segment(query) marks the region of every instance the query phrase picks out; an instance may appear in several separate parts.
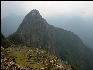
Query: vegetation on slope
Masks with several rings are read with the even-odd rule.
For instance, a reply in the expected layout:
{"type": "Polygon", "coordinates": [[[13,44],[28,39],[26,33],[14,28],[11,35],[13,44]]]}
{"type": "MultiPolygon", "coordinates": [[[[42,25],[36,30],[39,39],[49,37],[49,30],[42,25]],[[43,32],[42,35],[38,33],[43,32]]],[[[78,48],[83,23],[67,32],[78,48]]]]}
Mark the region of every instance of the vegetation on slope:
{"type": "Polygon", "coordinates": [[[18,45],[16,46],[14,45],[10,47],[5,49],[6,48],[1,47],[1,69],[10,70],[16,70],[20,69],[29,70],[27,69],[36,70],[76,70],[71,68],[74,68],[66,62],[62,61],[55,56],[54,55],[50,55],[49,53],[44,50],[36,48],[29,47],[18,45]]]}
{"type": "Polygon", "coordinates": [[[9,40],[4,37],[2,33],[1,34],[1,45],[5,47],[3,48],[6,48],[10,46],[11,44],[9,40]]]}

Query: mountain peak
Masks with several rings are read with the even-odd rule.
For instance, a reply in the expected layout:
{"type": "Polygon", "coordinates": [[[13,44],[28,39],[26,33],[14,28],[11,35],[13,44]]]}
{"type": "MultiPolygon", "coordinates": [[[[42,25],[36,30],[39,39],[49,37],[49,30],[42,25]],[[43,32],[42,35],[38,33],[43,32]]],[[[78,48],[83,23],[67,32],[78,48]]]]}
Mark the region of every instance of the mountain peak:
{"type": "Polygon", "coordinates": [[[39,11],[35,9],[31,10],[32,13],[39,13],[39,11]]]}
{"type": "Polygon", "coordinates": [[[37,15],[35,16],[39,15],[40,15],[39,11],[35,9],[31,10],[28,14],[31,14],[33,16],[37,15]]]}

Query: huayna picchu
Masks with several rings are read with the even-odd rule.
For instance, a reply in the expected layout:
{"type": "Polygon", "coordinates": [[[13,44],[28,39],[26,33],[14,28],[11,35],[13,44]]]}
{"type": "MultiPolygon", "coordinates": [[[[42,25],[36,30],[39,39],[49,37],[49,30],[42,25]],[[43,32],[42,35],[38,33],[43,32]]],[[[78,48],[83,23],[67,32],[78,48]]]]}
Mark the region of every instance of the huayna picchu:
{"type": "MultiPolygon", "coordinates": [[[[72,32],[59,28],[55,27],[52,25],[48,24],[46,20],[41,16],[38,10],[34,9],[35,10],[30,11],[25,17],[17,30],[17,31],[8,37],[8,40],[12,43],[16,45],[22,44],[23,45],[30,46],[34,48],[42,49],[46,51],[50,52],[50,54],[55,55],[59,58],[64,61],[66,61],[70,64],[72,65],[70,66],[66,66],[68,67],[72,67],[71,66],[81,69],[79,70],[89,70],[93,69],[93,54],[89,54],[92,53],[93,53],[91,50],[86,47],[78,36],[72,32]]],[[[19,61],[18,65],[19,63],[20,65],[20,61],[19,58],[21,56],[23,57],[22,60],[27,56],[23,56],[23,55],[20,50],[20,54],[22,55],[16,56],[15,55],[15,54],[19,54],[19,51],[12,54],[12,55],[16,57],[16,62],[18,62],[19,61]]],[[[37,62],[36,65],[38,68],[38,66],[41,67],[38,65],[37,64],[41,62],[37,62]]],[[[32,56],[31,62],[32,61],[33,61],[32,59],[36,58],[34,57],[32,56]]],[[[23,61],[23,68],[25,63],[23,61]]],[[[68,70],[68,69],[61,69],[62,70],[68,70]]],[[[28,66],[30,65],[27,62],[28,66]]],[[[58,70],[56,69],[51,69],[54,70],[58,70]]],[[[54,68],[56,67],[55,65],[54,68]]],[[[37,58],[39,57],[35,57],[37,58]]],[[[69,69],[70,70],[71,70],[70,68],[69,69]]],[[[48,70],[50,70],[49,68],[48,70]]]]}

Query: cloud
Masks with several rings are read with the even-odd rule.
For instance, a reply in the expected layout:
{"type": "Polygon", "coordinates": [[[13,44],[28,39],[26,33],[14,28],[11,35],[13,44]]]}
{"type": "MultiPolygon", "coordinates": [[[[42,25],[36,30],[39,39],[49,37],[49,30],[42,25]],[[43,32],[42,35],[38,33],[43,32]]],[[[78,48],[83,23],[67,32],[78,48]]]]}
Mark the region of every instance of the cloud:
{"type": "Polygon", "coordinates": [[[1,1],[1,17],[5,17],[11,15],[15,14],[13,15],[17,14],[21,15],[23,13],[24,9],[23,4],[22,6],[22,2],[12,1],[1,1]]]}
{"type": "Polygon", "coordinates": [[[59,15],[70,16],[74,16],[89,17],[93,17],[93,12],[92,14],[93,10],[93,2],[91,1],[24,1],[16,2],[18,1],[14,2],[15,1],[11,2],[9,0],[9,3],[8,1],[6,5],[5,3],[3,7],[2,4],[1,2],[1,7],[2,5],[1,11],[3,8],[5,9],[3,10],[8,10],[8,13],[10,8],[11,10],[11,12],[18,13],[22,13],[23,12],[27,13],[31,10],[34,9],[38,9],[43,17],[49,17],[53,16],[51,17],[59,15]],[[11,6],[7,6],[8,9],[5,8],[4,7],[5,6],[6,7],[7,4],[11,6]],[[14,12],[15,11],[17,12],[14,12]]]}

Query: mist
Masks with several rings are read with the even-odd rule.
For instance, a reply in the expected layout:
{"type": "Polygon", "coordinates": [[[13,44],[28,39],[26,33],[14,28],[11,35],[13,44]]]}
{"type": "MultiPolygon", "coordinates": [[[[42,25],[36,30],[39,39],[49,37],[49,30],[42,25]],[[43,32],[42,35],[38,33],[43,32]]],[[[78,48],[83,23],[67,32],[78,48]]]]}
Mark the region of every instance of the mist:
{"type": "Polygon", "coordinates": [[[1,1],[1,15],[2,13],[1,17],[9,16],[9,15],[13,14],[22,15],[20,14],[24,15],[28,14],[27,13],[33,9],[35,9],[39,10],[39,11],[44,18],[53,17],[60,15],[69,16],[74,16],[89,17],[93,17],[93,13],[92,15],[93,9],[93,2],[85,1],[21,1],[23,2],[19,1],[14,1],[16,2],[12,1],[1,1]]]}
{"type": "Polygon", "coordinates": [[[1,30],[3,34],[4,34],[6,38],[7,37],[17,30],[18,27],[21,23],[25,15],[33,9],[35,9],[39,10],[40,14],[48,21],[48,23],[57,27],[59,27],[69,31],[71,31],[78,35],[81,39],[86,45],[87,46],[91,46],[89,47],[93,48],[93,13],[92,15],[93,9],[93,2],[81,1],[76,2],[74,1],[69,1],[71,2],[67,1],[68,2],[64,1],[52,1],[54,2],[48,1],[29,1],[31,2],[27,1],[15,1],[17,2],[11,1],[1,1],[1,20],[2,18],[1,22],[2,22],[1,26],[1,30]]]}

